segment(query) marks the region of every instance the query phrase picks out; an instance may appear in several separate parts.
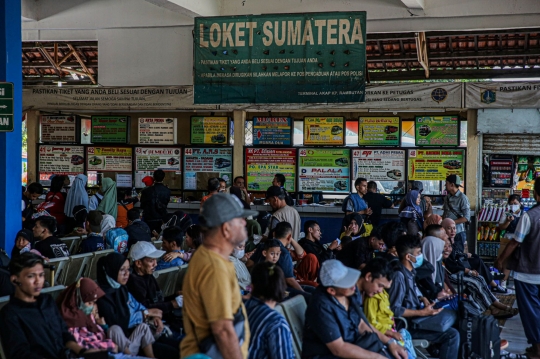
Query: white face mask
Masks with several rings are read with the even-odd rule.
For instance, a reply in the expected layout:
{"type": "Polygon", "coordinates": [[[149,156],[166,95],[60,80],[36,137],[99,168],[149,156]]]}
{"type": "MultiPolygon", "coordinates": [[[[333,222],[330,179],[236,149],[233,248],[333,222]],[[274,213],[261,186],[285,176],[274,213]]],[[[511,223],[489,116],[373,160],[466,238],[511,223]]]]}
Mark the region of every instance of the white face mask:
{"type": "Polygon", "coordinates": [[[239,259],[243,258],[245,254],[245,250],[244,249],[240,250],[234,249],[233,252],[233,256],[238,259],[239,259]]]}
{"type": "Polygon", "coordinates": [[[512,206],[511,204],[511,209],[513,212],[517,212],[520,208],[520,205],[518,204],[513,204],[512,206]]]}

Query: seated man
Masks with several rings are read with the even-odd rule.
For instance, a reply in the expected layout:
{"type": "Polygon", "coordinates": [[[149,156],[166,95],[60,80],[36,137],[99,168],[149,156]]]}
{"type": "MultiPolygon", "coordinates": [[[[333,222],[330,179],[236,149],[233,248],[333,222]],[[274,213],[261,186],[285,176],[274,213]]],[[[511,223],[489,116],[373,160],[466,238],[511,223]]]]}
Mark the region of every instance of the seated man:
{"type": "Polygon", "coordinates": [[[334,259],[337,252],[337,248],[339,247],[339,241],[335,240],[328,245],[324,245],[320,243],[322,235],[318,222],[313,220],[309,220],[304,223],[304,229],[305,237],[299,240],[298,242],[307,253],[314,254],[317,258],[321,265],[325,260],[330,259],[334,259]]]}
{"type": "MultiPolygon", "coordinates": [[[[455,313],[441,313],[443,310],[451,312],[447,309],[434,309],[434,303],[430,303],[428,299],[422,297],[420,292],[415,282],[415,269],[421,266],[423,261],[423,257],[421,249],[421,240],[416,236],[406,235],[400,237],[396,243],[396,249],[400,262],[397,266],[392,285],[389,291],[391,308],[395,316],[407,318],[409,322],[409,331],[413,339],[425,339],[434,344],[440,344],[440,359],[455,359],[458,357],[459,341],[459,332],[453,328],[448,328],[443,332],[417,328],[418,318],[437,316],[442,323],[443,316],[453,314],[455,319],[455,313]]],[[[434,317],[434,322],[438,321],[434,317]]]]}
{"type": "Polygon", "coordinates": [[[363,237],[346,244],[341,251],[337,252],[336,257],[339,260],[348,267],[361,270],[365,266],[368,261],[374,257],[376,252],[382,251],[384,248],[384,241],[382,240],[380,228],[377,228],[372,231],[368,237],[363,237]]]}
{"type": "MultiPolygon", "coordinates": [[[[368,324],[362,309],[362,297],[356,285],[360,275],[360,271],[345,267],[339,260],[327,260],[322,264],[319,277],[321,284],[315,291],[307,308],[303,339],[303,345],[302,358],[374,358],[379,359],[392,358],[407,358],[406,352],[396,341],[379,332],[368,324]]],[[[389,280],[385,277],[375,278],[371,275],[371,284],[362,282],[362,291],[368,295],[382,290],[389,280]],[[377,289],[372,288],[372,284],[377,289]]]]}
{"type": "Polygon", "coordinates": [[[65,351],[69,349],[80,357],[84,353],[97,352],[97,349],[84,350],[70,333],[53,298],[47,294],[41,294],[45,279],[44,275],[43,260],[40,256],[29,252],[21,254],[10,262],[10,278],[15,287],[15,293],[11,296],[8,304],[4,306],[0,312],[0,336],[7,359],[26,358],[43,358],[60,359],[66,358],[65,351]]]}
{"type": "Polygon", "coordinates": [[[165,250],[166,254],[158,260],[156,270],[165,269],[171,267],[180,266],[184,264],[183,257],[186,257],[186,255],[182,249],[184,234],[181,229],[175,226],[171,226],[164,229],[162,238],[163,242],[162,245],[162,249],[165,250]]]}
{"type": "Polygon", "coordinates": [[[70,254],[67,245],[59,239],[53,236],[56,231],[56,218],[49,216],[42,216],[35,219],[35,224],[33,228],[33,233],[36,240],[34,247],[38,251],[46,258],[53,258],[68,257],[70,254]]]}
{"type": "Polygon", "coordinates": [[[128,221],[128,225],[125,229],[129,237],[127,245],[129,250],[134,244],[140,241],[151,242],[152,240],[152,234],[150,228],[147,223],[143,222],[141,218],[139,209],[133,208],[127,212],[128,221]]]}
{"type": "Polygon", "coordinates": [[[88,253],[103,250],[105,249],[104,239],[101,233],[101,223],[103,219],[101,212],[96,210],[97,211],[90,211],[87,216],[85,228],[87,229],[88,233],[87,237],[83,240],[80,246],[79,253],[88,253]]]}

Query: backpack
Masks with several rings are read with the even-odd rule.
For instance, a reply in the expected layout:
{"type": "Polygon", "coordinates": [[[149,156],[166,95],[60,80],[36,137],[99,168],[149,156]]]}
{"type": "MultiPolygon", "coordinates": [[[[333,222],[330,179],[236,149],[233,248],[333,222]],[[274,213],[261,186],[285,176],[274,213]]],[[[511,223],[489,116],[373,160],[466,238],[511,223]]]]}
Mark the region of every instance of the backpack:
{"type": "Polygon", "coordinates": [[[105,236],[105,241],[106,249],[112,249],[116,252],[122,254],[126,253],[127,251],[128,234],[124,229],[120,228],[113,228],[108,231],[105,236]]]}

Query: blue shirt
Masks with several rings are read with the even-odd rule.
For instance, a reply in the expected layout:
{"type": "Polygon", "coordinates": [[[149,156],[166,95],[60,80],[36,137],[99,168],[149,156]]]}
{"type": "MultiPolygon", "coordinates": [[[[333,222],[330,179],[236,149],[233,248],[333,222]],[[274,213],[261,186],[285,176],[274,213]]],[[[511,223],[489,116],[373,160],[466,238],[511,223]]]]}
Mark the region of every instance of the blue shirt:
{"type": "Polygon", "coordinates": [[[127,293],[129,294],[128,306],[130,311],[130,317],[128,327],[130,329],[143,322],[143,311],[147,309],[145,306],[140,303],[133,297],[131,293],[127,293]]]}
{"type": "Polygon", "coordinates": [[[367,322],[362,310],[362,299],[358,290],[349,298],[350,302],[348,311],[336,299],[326,292],[326,288],[319,286],[312,295],[311,299],[306,311],[302,350],[302,358],[321,357],[334,357],[326,344],[342,338],[344,342],[351,343],[355,343],[361,336],[359,330],[359,326],[362,321],[367,322]]]}
{"type": "Polygon", "coordinates": [[[82,241],[79,252],[80,254],[84,253],[88,253],[98,251],[104,250],[105,248],[104,240],[103,236],[100,235],[95,233],[91,233],[89,234],[88,234],[87,238],[82,241]]]}
{"type": "MultiPolygon", "coordinates": [[[[168,262],[163,260],[164,259],[159,259],[157,263],[156,270],[166,269],[171,267],[180,266],[184,264],[184,261],[180,258],[174,258],[174,259],[168,262]]],[[[180,250],[176,250],[172,252],[182,253],[184,252],[180,250]]]]}
{"type": "Polygon", "coordinates": [[[248,359],[290,359],[295,358],[293,350],[291,330],[287,322],[283,316],[258,299],[253,297],[245,303],[251,333],[248,359]]]}
{"type": "MultiPolygon", "coordinates": [[[[284,247],[282,243],[278,240],[280,244],[281,253],[278,261],[276,264],[283,270],[285,278],[294,278],[293,268],[293,264],[291,256],[287,248],[284,247]]],[[[255,263],[264,262],[265,258],[262,253],[264,249],[264,243],[260,243],[256,250],[250,259],[255,263]]]]}

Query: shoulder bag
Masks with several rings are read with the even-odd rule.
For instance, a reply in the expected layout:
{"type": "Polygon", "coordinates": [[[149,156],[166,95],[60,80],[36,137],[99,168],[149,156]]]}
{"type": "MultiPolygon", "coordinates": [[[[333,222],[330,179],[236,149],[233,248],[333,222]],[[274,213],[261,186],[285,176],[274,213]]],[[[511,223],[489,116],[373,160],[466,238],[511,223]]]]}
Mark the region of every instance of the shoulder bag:
{"type": "MultiPolygon", "coordinates": [[[[447,195],[445,198],[445,203],[450,211],[451,212],[455,215],[457,219],[464,218],[462,215],[458,214],[450,203],[449,198],[447,195]]],[[[468,220],[467,219],[465,223],[463,223],[465,231],[467,232],[469,231],[470,221],[468,220]]]]}

